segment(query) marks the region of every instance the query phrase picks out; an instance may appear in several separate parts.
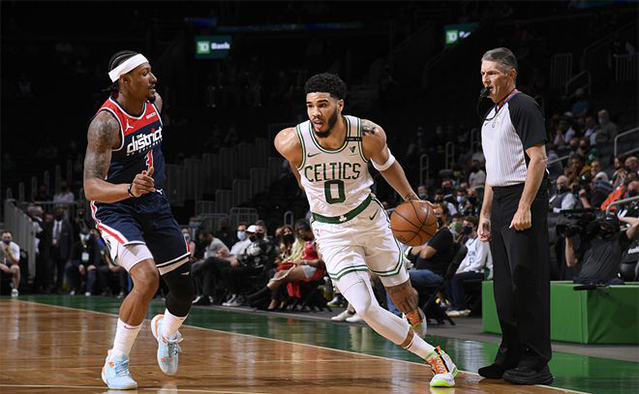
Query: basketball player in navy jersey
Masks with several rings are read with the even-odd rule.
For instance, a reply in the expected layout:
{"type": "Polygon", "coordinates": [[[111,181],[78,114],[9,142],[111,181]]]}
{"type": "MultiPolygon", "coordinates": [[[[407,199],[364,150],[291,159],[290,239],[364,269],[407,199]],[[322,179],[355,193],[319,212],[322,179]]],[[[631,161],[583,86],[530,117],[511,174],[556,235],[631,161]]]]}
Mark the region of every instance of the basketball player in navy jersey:
{"type": "Polygon", "coordinates": [[[189,313],[193,296],[193,289],[190,274],[189,250],[179,227],[172,215],[169,203],[162,189],[165,178],[165,163],[161,148],[163,126],[160,116],[162,100],[155,90],[157,80],[147,59],[141,54],[130,51],[121,51],[112,56],[109,65],[109,76],[112,83],[111,94],[91,121],[88,131],[88,143],[84,166],[84,184],[85,196],[91,203],[93,219],[108,247],[113,261],[125,268],[132,277],[134,288],[121,305],[113,347],[109,350],[102,372],[102,379],[111,389],[134,389],[138,385],[129,372],[129,354],[142,324],[150,302],[158,288],[161,275],[169,290],[164,314],[155,316],[151,324],[152,332],[158,341],[157,363],[165,374],[173,375],[177,372],[179,344],[182,338],[178,330],[189,313]]]}

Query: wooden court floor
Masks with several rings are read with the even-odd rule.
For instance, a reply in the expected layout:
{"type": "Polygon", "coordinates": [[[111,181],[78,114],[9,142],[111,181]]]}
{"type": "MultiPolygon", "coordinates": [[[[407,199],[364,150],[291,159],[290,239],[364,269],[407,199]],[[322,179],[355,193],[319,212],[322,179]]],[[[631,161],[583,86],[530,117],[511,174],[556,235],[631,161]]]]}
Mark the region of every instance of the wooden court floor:
{"type": "MultiPolygon", "coordinates": [[[[141,388],[129,392],[168,394],[179,393],[293,393],[316,394],[339,393],[436,393],[466,394],[493,393],[534,394],[568,392],[576,388],[591,387],[585,392],[638,393],[637,363],[622,364],[626,379],[584,377],[596,380],[594,385],[566,384],[572,380],[580,380],[577,375],[563,377],[553,368],[558,382],[565,387],[527,386],[513,386],[500,381],[487,381],[472,373],[459,373],[455,389],[432,389],[427,385],[432,375],[430,369],[415,358],[400,359],[406,352],[383,340],[367,327],[302,321],[293,319],[276,318],[194,308],[185,327],[181,329],[184,338],[178,375],[171,377],[162,374],[155,361],[156,343],[149,330],[149,320],[145,321],[131,356],[131,371],[141,388]],[[210,318],[218,323],[207,329],[210,318]]],[[[0,299],[0,332],[3,336],[0,349],[0,393],[126,393],[107,389],[100,379],[100,370],[114,334],[115,321],[119,300],[96,297],[32,297],[30,301],[0,299]]],[[[471,365],[482,365],[495,355],[476,343],[456,344],[449,342],[444,344],[462,370],[471,365]]],[[[152,306],[157,312],[163,308],[160,302],[152,306]]]]}

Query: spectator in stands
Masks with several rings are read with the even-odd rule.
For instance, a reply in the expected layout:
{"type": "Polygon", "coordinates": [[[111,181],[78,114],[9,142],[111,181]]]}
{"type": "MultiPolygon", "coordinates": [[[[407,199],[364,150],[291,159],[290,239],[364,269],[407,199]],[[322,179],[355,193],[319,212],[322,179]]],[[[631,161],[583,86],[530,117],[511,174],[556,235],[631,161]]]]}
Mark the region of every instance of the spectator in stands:
{"type": "Polygon", "coordinates": [[[591,146],[596,146],[597,143],[596,138],[599,127],[593,116],[587,115],[584,121],[584,125],[583,136],[588,139],[591,146]]]}
{"type": "Polygon", "coordinates": [[[639,173],[639,161],[637,157],[633,156],[630,156],[626,158],[624,162],[624,166],[627,172],[630,172],[639,173]]]}
{"type": "Polygon", "coordinates": [[[612,175],[612,184],[615,189],[621,185],[625,179],[627,172],[627,168],[626,170],[625,165],[626,155],[619,155],[614,158],[614,171],[612,175]]]}
{"type": "Polygon", "coordinates": [[[60,192],[54,194],[53,199],[54,203],[70,203],[74,202],[74,194],[69,190],[69,186],[67,180],[62,180],[60,184],[60,192]]]}
{"type": "Polygon", "coordinates": [[[216,238],[220,239],[225,245],[234,245],[238,240],[236,235],[231,226],[231,223],[228,217],[223,217],[220,221],[220,229],[214,234],[216,238]]]}
{"type": "Polygon", "coordinates": [[[560,119],[557,127],[555,131],[555,138],[553,142],[557,147],[564,147],[569,145],[570,141],[575,135],[575,130],[571,126],[567,117],[564,116],[560,119]]]}
{"type": "Polygon", "coordinates": [[[43,201],[41,202],[51,201],[52,199],[51,195],[48,192],[47,186],[43,184],[42,184],[38,186],[37,192],[34,197],[34,201],[43,201]]]}
{"type": "Polygon", "coordinates": [[[619,218],[614,214],[606,214],[603,219],[597,220],[590,223],[587,228],[580,236],[579,248],[575,251],[572,238],[567,236],[565,246],[565,255],[567,267],[572,267],[580,263],[581,267],[578,276],[574,279],[574,283],[587,284],[624,284],[618,275],[622,255],[631,244],[639,227],[639,219],[630,217],[619,218]],[[631,226],[620,232],[620,220],[631,226]]]}
{"type": "Polygon", "coordinates": [[[97,280],[103,296],[107,296],[116,294],[119,299],[124,298],[128,293],[131,287],[127,271],[121,266],[114,264],[101,238],[98,238],[98,242],[100,251],[101,259],[97,268],[98,273],[97,280]]]}
{"type": "MultiPolygon", "coordinates": [[[[637,173],[628,173],[625,178],[624,183],[619,187],[609,194],[605,201],[601,205],[601,209],[603,210],[607,209],[610,204],[616,201],[624,199],[635,196],[639,193],[639,182],[637,182],[637,173]]],[[[613,209],[617,209],[613,205],[613,209]]]]}
{"type": "Polygon", "coordinates": [[[557,152],[557,147],[553,143],[549,143],[546,145],[547,153],[547,163],[551,163],[547,167],[550,177],[554,179],[555,178],[564,173],[564,169],[562,163],[559,159],[559,156],[557,152]]]}
{"type": "Polygon", "coordinates": [[[84,231],[89,232],[94,226],[90,218],[87,218],[84,208],[78,208],[75,216],[71,222],[73,230],[74,240],[79,240],[79,235],[84,231]]]}
{"type": "Polygon", "coordinates": [[[13,241],[12,234],[9,230],[2,233],[2,243],[0,249],[0,275],[6,275],[11,276],[11,296],[15,297],[19,296],[19,289],[21,277],[21,273],[19,264],[20,260],[20,246],[13,241]]]}
{"type": "Polygon", "coordinates": [[[551,196],[549,202],[553,212],[558,213],[563,210],[571,209],[575,208],[577,204],[577,200],[573,194],[569,186],[569,181],[567,177],[562,175],[558,177],[557,182],[557,189],[555,195],[551,196]]]}
{"type": "Polygon", "coordinates": [[[429,198],[428,191],[426,186],[422,184],[420,184],[417,189],[417,193],[420,199],[425,201],[430,199],[429,198]]]}
{"type": "Polygon", "coordinates": [[[578,193],[581,204],[585,208],[599,207],[613,190],[612,186],[608,180],[607,174],[604,172],[599,172],[594,178],[590,185],[589,189],[581,188],[578,193]]]}
{"type": "MultiPolygon", "coordinates": [[[[603,171],[601,166],[601,162],[598,158],[594,160],[593,159],[590,165],[590,175],[592,179],[594,179],[603,171]]],[[[608,181],[608,175],[604,173],[606,176],[606,181],[608,181]]]]}
{"type": "Polygon", "coordinates": [[[67,280],[70,287],[70,295],[74,295],[81,290],[82,282],[86,282],[85,291],[85,296],[89,296],[93,294],[94,287],[97,277],[97,268],[102,257],[99,248],[96,237],[93,231],[93,235],[87,228],[82,230],[77,241],[74,242],[70,254],[70,259],[65,268],[67,280]]]}
{"type": "Polygon", "coordinates": [[[471,168],[468,180],[470,188],[475,189],[479,188],[483,188],[486,180],[486,175],[485,171],[481,167],[481,165],[478,160],[472,160],[471,164],[471,168]]]}
{"type": "Polygon", "coordinates": [[[583,138],[579,140],[579,147],[576,151],[585,158],[587,162],[592,162],[594,159],[598,157],[598,153],[596,148],[591,147],[588,139],[587,138],[583,138]]]}
{"type": "Polygon", "coordinates": [[[567,168],[568,173],[567,178],[568,177],[571,183],[575,182],[581,177],[586,174],[590,171],[590,166],[587,165],[583,156],[577,153],[572,155],[570,160],[570,164],[567,168]]]}
{"type": "MultiPolygon", "coordinates": [[[[214,285],[215,272],[220,261],[222,259],[230,253],[227,247],[220,239],[215,237],[209,232],[205,232],[204,239],[209,244],[206,248],[202,259],[193,263],[191,269],[193,277],[196,296],[192,303],[196,305],[210,305],[214,300],[214,296],[215,292],[214,285]]],[[[228,264],[225,260],[222,262],[228,264]]]]}
{"type": "MultiPolygon", "coordinates": [[[[444,204],[434,204],[434,212],[437,218],[439,228],[431,240],[424,245],[410,248],[408,255],[414,266],[409,271],[410,282],[417,291],[426,287],[438,285],[442,281],[449,264],[453,258],[454,250],[454,241],[453,236],[448,227],[448,218],[449,212],[444,204]]],[[[399,312],[392,302],[391,298],[387,294],[387,300],[388,310],[399,315],[399,312]]]]}
{"type": "Polygon", "coordinates": [[[466,255],[456,272],[454,277],[446,283],[446,289],[451,305],[451,310],[447,311],[448,316],[467,316],[471,311],[467,308],[466,297],[464,289],[463,282],[469,280],[483,280],[485,267],[490,271],[488,278],[492,278],[492,257],[489,244],[479,240],[477,232],[477,228],[479,222],[477,216],[467,216],[463,222],[463,232],[468,238],[465,243],[468,250],[466,255]]]}
{"type": "Polygon", "coordinates": [[[596,143],[599,144],[609,141],[613,141],[618,133],[618,128],[616,124],[610,121],[610,116],[607,110],[603,109],[598,112],[598,119],[599,127],[596,138],[596,143]]]}
{"type": "MultiPolygon", "coordinates": [[[[310,224],[306,220],[302,219],[297,221],[295,228],[301,249],[301,253],[294,255],[282,261],[278,266],[278,270],[274,276],[264,288],[248,296],[250,303],[259,303],[260,299],[266,297],[270,298],[271,302],[267,309],[274,310],[277,306],[279,289],[287,283],[288,293],[292,298],[301,298],[299,287],[296,282],[303,281],[314,281],[322,278],[325,272],[324,263],[319,257],[315,240],[310,224]]],[[[280,310],[286,306],[286,301],[280,300],[280,310]]]]}
{"type": "Polygon", "coordinates": [[[181,229],[181,231],[188,246],[190,253],[190,257],[192,262],[196,262],[195,257],[196,245],[192,238],[190,233],[189,228],[185,227],[181,229]]]}
{"type": "Polygon", "coordinates": [[[73,230],[71,224],[64,217],[64,210],[60,207],[56,207],[54,213],[54,220],[48,223],[45,229],[50,235],[46,237],[50,240],[48,269],[49,273],[48,278],[50,286],[50,292],[54,293],[60,291],[63,281],[64,272],[66,264],[69,260],[73,241],[73,230]],[[51,283],[55,275],[55,282],[51,283]]]}
{"type": "Polygon", "coordinates": [[[457,213],[457,210],[455,206],[449,201],[445,201],[445,194],[444,190],[440,189],[435,190],[434,201],[436,203],[445,205],[446,207],[447,212],[449,212],[453,215],[457,213]]]}
{"type": "Polygon", "coordinates": [[[590,104],[586,97],[585,90],[582,88],[578,88],[575,92],[575,96],[576,100],[571,109],[572,114],[576,117],[581,117],[585,115],[589,110],[590,104]]]}
{"type": "Polygon", "coordinates": [[[225,306],[238,306],[242,305],[244,301],[240,293],[240,288],[245,285],[248,277],[255,276],[269,269],[273,262],[276,254],[276,249],[274,244],[267,236],[267,230],[265,226],[252,225],[247,228],[246,232],[249,236],[250,245],[237,255],[237,258],[232,261],[231,266],[224,274],[226,285],[232,295],[228,302],[222,304],[225,306]]]}

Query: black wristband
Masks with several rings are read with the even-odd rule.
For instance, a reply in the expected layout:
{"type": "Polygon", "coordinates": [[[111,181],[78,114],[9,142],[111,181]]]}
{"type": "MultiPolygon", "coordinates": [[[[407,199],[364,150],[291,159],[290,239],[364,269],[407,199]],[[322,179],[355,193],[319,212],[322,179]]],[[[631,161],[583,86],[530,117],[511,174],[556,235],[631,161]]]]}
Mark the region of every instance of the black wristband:
{"type": "Polygon", "coordinates": [[[132,187],[133,183],[129,184],[127,191],[130,196],[134,198],[138,198],[132,193],[132,187]]]}

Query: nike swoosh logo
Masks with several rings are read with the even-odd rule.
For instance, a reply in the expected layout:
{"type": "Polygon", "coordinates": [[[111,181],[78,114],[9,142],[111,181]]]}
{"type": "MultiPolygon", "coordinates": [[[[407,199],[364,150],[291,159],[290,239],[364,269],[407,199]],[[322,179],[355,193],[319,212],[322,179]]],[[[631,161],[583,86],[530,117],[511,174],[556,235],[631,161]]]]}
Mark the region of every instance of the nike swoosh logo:
{"type": "Polygon", "coordinates": [[[319,151],[318,153],[312,154],[309,153],[307,156],[309,158],[311,158],[320,154],[319,151]]]}
{"type": "Polygon", "coordinates": [[[376,213],[368,218],[371,220],[373,220],[376,216],[379,211],[379,210],[375,212],[376,213]]]}
{"type": "Polygon", "coordinates": [[[187,276],[191,273],[189,272],[185,272],[180,275],[184,276],[187,276]]]}

